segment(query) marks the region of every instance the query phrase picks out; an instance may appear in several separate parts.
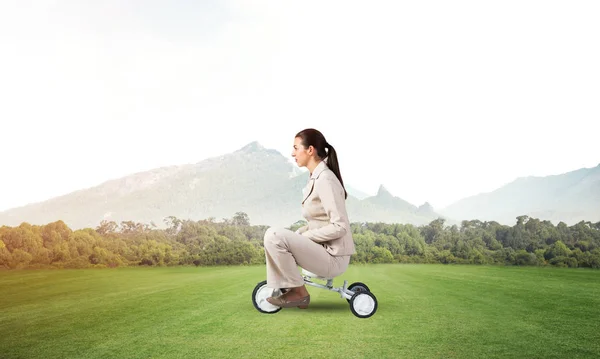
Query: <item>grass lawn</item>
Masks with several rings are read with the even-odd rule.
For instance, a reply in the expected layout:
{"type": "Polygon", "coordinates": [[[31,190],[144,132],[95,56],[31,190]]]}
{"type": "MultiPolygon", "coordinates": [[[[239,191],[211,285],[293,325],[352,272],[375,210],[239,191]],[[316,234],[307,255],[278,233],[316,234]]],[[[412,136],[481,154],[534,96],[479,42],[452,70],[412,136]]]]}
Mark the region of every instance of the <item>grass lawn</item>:
{"type": "Polygon", "coordinates": [[[354,265],[334,283],[361,281],[369,286],[378,299],[379,309],[372,318],[360,319],[352,315],[348,303],[336,293],[310,287],[311,304],[308,310],[286,309],[272,315],[259,313],[252,305],[251,294],[254,286],[265,278],[265,267],[215,267],[133,268],[81,270],[0,271],[0,358],[294,358],[594,358],[600,357],[600,270],[559,268],[419,265],[396,265],[354,265]]]}

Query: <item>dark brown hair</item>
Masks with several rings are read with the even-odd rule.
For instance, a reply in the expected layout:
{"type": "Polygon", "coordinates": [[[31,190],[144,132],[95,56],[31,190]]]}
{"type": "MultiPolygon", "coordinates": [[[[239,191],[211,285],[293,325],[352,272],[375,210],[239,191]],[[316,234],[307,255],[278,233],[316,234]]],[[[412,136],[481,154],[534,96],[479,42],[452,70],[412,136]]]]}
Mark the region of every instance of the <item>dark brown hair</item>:
{"type": "Polygon", "coordinates": [[[295,137],[302,138],[302,145],[306,148],[313,146],[316,150],[318,156],[322,159],[328,158],[327,161],[327,165],[337,177],[344,189],[345,197],[347,200],[347,195],[340,171],[336,150],[326,140],[322,133],[315,129],[310,128],[300,131],[295,137]]]}

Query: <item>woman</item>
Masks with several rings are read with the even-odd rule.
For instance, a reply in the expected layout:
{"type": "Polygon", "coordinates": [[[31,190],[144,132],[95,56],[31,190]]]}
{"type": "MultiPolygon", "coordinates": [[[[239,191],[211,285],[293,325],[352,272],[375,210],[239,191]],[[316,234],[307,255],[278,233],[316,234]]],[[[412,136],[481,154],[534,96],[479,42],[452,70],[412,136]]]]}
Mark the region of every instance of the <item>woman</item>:
{"type": "Polygon", "coordinates": [[[267,273],[267,286],[274,289],[283,288],[289,289],[280,296],[266,298],[269,303],[281,307],[292,307],[307,308],[310,301],[310,297],[297,266],[322,277],[332,278],[346,272],[351,255],[356,253],[345,203],[347,196],[340,173],[336,151],[316,129],[306,129],[296,134],[292,154],[299,166],[308,168],[310,175],[308,183],[303,192],[302,214],[309,224],[300,228],[296,232],[286,229],[268,228],[264,237],[267,273]]]}

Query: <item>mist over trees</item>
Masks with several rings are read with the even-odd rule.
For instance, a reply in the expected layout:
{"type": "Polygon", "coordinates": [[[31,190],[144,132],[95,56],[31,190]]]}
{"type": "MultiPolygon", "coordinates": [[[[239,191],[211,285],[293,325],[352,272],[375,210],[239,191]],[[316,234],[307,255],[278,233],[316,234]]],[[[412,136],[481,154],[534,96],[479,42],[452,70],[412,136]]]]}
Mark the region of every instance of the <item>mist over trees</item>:
{"type": "MultiPolygon", "coordinates": [[[[263,236],[268,226],[251,224],[248,215],[238,211],[233,217],[218,221],[212,218],[197,221],[185,220],[171,216],[164,219],[165,228],[159,228],[153,223],[148,224],[126,221],[120,223],[105,221],[95,228],[71,229],[62,220],[38,226],[23,222],[17,227],[0,226],[0,269],[71,268],[109,268],[129,266],[168,266],[189,265],[196,266],[265,264],[263,236]]],[[[520,215],[513,226],[502,225],[493,221],[464,221],[459,225],[447,225],[443,219],[436,219],[425,225],[374,223],[352,223],[353,235],[358,253],[352,257],[351,263],[427,263],[543,266],[600,268],[600,222],[594,223],[583,221],[568,227],[563,221],[554,226],[551,222],[520,215]]],[[[298,221],[287,228],[295,230],[306,222],[298,221]]]]}

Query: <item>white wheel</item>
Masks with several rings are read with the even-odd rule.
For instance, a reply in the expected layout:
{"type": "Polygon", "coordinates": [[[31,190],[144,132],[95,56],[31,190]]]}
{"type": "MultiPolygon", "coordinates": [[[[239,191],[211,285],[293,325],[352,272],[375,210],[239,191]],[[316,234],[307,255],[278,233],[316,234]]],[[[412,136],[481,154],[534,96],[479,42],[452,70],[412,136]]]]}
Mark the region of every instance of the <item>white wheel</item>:
{"type": "MultiPolygon", "coordinates": [[[[361,282],[356,282],[349,285],[347,289],[352,292],[370,292],[370,291],[369,287],[365,284],[361,282]]],[[[350,302],[350,299],[347,299],[348,302],[350,302]]]]}
{"type": "Polygon", "coordinates": [[[376,312],[378,305],[376,297],[370,292],[356,292],[350,300],[350,309],[354,315],[360,318],[367,318],[372,316],[376,312]]]}
{"type": "Polygon", "coordinates": [[[267,287],[267,280],[259,282],[254,289],[252,295],[252,301],[255,308],[259,311],[263,313],[272,314],[278,312],[283,308],[273,305],[266,300],[268,297],[281,295],[279,289],[275,289],[267,287]]]}

